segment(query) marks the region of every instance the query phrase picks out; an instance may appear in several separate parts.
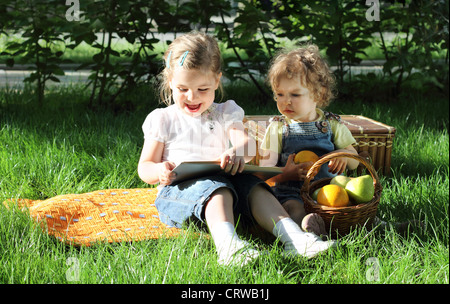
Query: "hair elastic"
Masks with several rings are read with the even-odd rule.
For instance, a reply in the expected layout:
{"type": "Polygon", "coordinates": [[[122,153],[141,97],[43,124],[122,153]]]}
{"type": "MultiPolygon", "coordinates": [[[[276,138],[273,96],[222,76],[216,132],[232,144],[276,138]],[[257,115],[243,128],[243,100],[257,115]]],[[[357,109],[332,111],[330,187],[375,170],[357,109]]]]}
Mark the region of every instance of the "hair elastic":
{"type": "Polygon", "coordinates": [[[179,62],[179,66],[182,66],[188,53],[189,53],[189,51],[185,51],[182,56],[179,62]]]}
{"type": "Polygon", "coordinates": [[[165,64],[168,69],[170,69],[170,59],[172,52],[173,51],[170,51],[167,57],[165,64]]]}

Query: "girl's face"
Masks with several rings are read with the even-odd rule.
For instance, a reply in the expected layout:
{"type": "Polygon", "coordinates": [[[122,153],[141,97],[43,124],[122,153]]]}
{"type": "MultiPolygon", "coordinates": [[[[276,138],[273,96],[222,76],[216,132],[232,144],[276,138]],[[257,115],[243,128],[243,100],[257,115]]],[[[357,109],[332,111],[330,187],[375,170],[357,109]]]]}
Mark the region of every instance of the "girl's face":
{"type": "Polygon", "coordinates": [[[277,105],[279,112],[288,118],[303,122],[309,122],[317,119],[316,104],[309,90],[301,84],[300,77],[294,77],[290,79],[286,77],[281,77],[278,86],[275,90],[277,105]]]}
{"type": "Polygon", "coordinates": [[[187,114],[191,116],[196,116],[200,115],[210,107],[214,101],[215,97],[215,90],[218,88],[220,80],[222,74],[215,74],[211,71],[204,71],[196,69],[187,70],[182,67],[177,66],[172,73],[172,77],[169,83],[174,101],[177,106],[187,114]]]}

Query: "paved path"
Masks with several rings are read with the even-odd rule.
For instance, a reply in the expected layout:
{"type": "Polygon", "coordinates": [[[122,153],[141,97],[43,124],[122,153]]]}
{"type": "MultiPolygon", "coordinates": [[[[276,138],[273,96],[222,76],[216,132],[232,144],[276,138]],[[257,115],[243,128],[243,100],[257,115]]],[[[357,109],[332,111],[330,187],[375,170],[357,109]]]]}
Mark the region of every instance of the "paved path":
{"type": "MultiPolygon", "coordinates": [[[[23,80],[33,72],[27,69],[30,66],[20,66],[8,67],[4,64],[0,64],[0,88],[5,87],[13,88],[14,87],[23,87],[23,80]]],[[[60,79],[60,83],[56,83],[51,81],[47,81],[47,85],[52,85],[76,83],[83,83],[87,82],[91,71],[89,70],[76,70],[77,64],[61,66],[65,72],[65,76],[56,76],[60,79]]],[[[382,67],[383,61],[373,60],[375,61],[363,61],[361,65],[352,67],[351,68],[352,75],[371,72],[382,73],[382,67]]],[[[336,69],[333,66],[332,69],[336,69]]]]}
{"type": "MultiPolygon", "coordinates": [[[[30,75],[33,71],[25,70],[5,70],[0,68],[0,87],[21,87],[24,85],[23,80],[30,75]]],[[[49,85],[53,85],[75,83],[83,83],[88,81],[88,77],[90,74],[90,70],[82,70],[78,71],[72,70],[66,70],[64,76],[57,76],[62,82],[58,83],[51,81],[46,82],[49,85]]]]}

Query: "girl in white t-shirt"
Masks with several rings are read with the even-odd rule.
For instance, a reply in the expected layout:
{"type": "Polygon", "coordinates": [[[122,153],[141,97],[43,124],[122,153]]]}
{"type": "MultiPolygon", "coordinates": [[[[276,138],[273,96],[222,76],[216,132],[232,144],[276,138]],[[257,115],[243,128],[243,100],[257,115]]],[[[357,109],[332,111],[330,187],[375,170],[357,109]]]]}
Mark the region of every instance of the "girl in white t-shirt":
{"type": "Polygon", "coordinates": [[[180,227],[191,221],[198,221],[206,223],[210,231],[219,256],[219,263],[225,265],[244,265],[258,256],[259,252],[235,233],[235,223],[238,218],[240,222],[256,222],[266,230],[271,232],[283,242],[287,253],[311,257],[336,244],[331,241],[325,242],[312,233],[305,233],[291,219],[264,182],[252,175],[242,174],[245,162],[251,160],[252,156],[247,155],[249,139],[246,135],[243,124],[244,112],[234,101],[230,100],[223,103],[214,103],[215,91],[221,88],[221,56],[217,42],[210,36],[200,33],[190,33],[177,38],[170,45],[164,56],[166,65],[162,73],[161,96],[168,107],[155,110],[149,114],[143,125],[145,140],[137,171],[141,179],[150,184],[160,184],[157,198],[155,202],[161,221],[171,226],[180,227]],[[190,160],[201,161],[217,160],[226,174],[208,176],[174,183],[175,173],[171,171],[181,162],[190,160]]]}

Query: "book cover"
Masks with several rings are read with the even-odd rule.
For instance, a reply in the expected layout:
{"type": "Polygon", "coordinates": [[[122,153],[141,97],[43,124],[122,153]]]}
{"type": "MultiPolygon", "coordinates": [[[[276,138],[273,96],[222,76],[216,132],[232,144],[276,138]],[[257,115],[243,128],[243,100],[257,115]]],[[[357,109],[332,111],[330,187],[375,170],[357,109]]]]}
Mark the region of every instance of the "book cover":
{"type": "MultiPolygon", "coordinates": [[[[219,174],[223,174],[228,175],[220,167],[220,162],[212,161],[191,161],[187,162],[182,162],[172,171],[176,173],[175,183],[177,182],[189,179],[205,176],[219,174]]],[[[246,173],[255,175],[262,179],[262,180],[266,180],[272,177],[282,173],[281,168],[277,167],[261,167],[259,166],[246,164],[242,173],[246,173]]]]}

